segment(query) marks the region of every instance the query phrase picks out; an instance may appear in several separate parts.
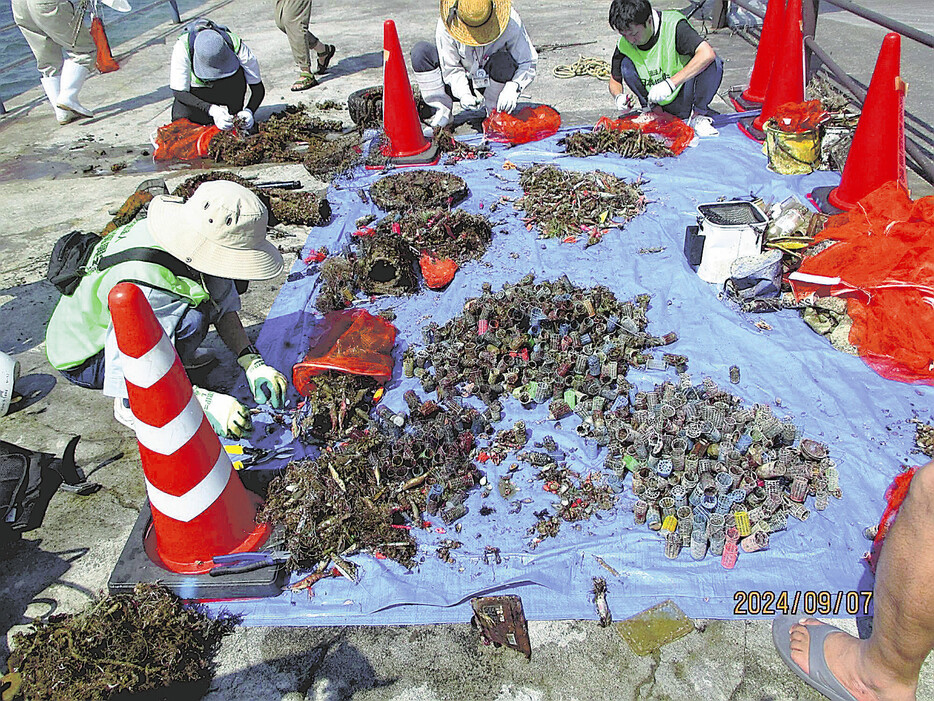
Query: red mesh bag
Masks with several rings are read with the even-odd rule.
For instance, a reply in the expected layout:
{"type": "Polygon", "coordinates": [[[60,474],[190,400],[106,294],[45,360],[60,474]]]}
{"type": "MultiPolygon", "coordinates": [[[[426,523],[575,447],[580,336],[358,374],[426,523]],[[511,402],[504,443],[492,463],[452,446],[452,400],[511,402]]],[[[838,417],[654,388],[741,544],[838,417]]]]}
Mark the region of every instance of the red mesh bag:
{"type": "Polygon", "coordinates": [[[848,311],[854,322],[848,339],[859,349],[860,356],[878,373],[888,379],[915,383],[934,384],[934,266],[934,195],[914,202],[896,182],[889,182],[861,200],[853,211],[832,217],[823,231],[814,239],[835,241],[830,247],[804,260],[799,270],[790,279],[796,298],[801,299],[810,294],[848,298],[848,311]],[[800,280],[801,275],[818,276],[800,280]]]}
{"type": "Polygon", "coordinates": [[[158,128],[155,140],[155,151],[153,155],[155,160],[167,160],[171,159],[188,160],[204,157],[208,155],[208,146],[211,140],[221,130],[214,125],[199,125],[183,118],[174,121],[167,125],[158,128]]]}
{"type": "Polygon", "coordinates": [[[493,142],[516,144],[521,144],[544,139],[557,133],[561,123],[560,114],[550,106],[544,105],[533,107],[524,107],[515,114],[502,111],[495,111],[483,121],[483,130],[486,138],[493,142]]]}
{"type": "Polygon", "coordinates": [[[457,270],[458,266],[456,262],[449,258],[436,258],[426,251],[422,253],[419,262],[423,277],[427,286],[432,289],[441,289],[452,281],[457,270]]]}
{"type": "Polygon", "coordinates": [[[803,133],[815,130],[830,117],[829,113],[825,111],[819,99],[802,102],[790,102],[780,105],[772,116],[777,128],[781,131],[788,133],[803,133]]]}
{"type": "Polygon", "coordinates": [[[90,33],[97,49],[96,66],[101,73],[106,73],[115,71],[119,69],[119,65],[113,57],[103,23],[100,18],[95,16],[92,20],[90,29],[90,33]]]}
{"type": "Polygon", "coordinates": [[[393,366],[391,352],[394,345],[397,329],[388,321],[359,309],[329,312],[316,327],[310,338],[310,347],[304,359],[293,366],[293,385],[300,394],[306,397],[315,376],[330,371],[371,376],[382,382],[386,382],[391,378],[393,366]]]}
{"type": "Polygon", "coordinates": [[[636,130],[661,136],[675,155],[680,155],[691,143],[696,135],[693,128],[682,120],[672,115],[665,113],[660,114],[652,112],[634,117],[623,117],[613,120],[607,117],[600,118],[596,124],[594,130],[608,129],[617,131],[636,130]]]}
{"type": "Polygon", "coordinates": [[[914,467],[897,475],[893,482],[886,490],[885,497],[887,504],[879,523],[877,532],[870,551],[869,562],[871,570],[875,573],[882,545],[889,529],[894,522],[900,508],[908,494],[911,482],[918,468],[914,467]]]}

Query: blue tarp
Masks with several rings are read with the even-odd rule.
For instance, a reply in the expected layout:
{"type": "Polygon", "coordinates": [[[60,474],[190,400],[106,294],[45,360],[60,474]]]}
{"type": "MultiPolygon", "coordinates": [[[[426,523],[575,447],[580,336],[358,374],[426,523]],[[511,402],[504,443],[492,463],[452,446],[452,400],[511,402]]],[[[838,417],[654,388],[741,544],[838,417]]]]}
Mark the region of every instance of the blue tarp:
{"type": "MultiPolygon", "coordinates": [[[[913,463],[914,416],[927,420],[933,388],[896,383],[879,377],[858,359],[836,351],[791,311],[762,315],[742,314],[718,299],[718,290],[699,279],[682,256],[685,227],[696,222],[696,204],[756,194],[771,202],[837,182],[838,175],[821,171],[809,176],[781,176],[769,171],[759,148],[731,125],[678,157],[654,161],[602,156],[576,159],[562,155],[558,135],[541,142],[510,148],[495,146],[495,157],[444,168],[467,179],[471,193],[462,208],[489,216],[495,227],[492,245],[480,261],[466,263],[443,293],[424,290],[411,297],[377,299],[368,309],[394,308],[399,335],[394,353],[398,362],[407,345],[421,343],[420,328],[432,320],[441,324],[459,314],[466,299],[479,295],[484,281],[496,288],[533,272],[539,281],[567,275],[577,286],[605,285],[623,300],[644,292],[652,295],[649,332],[659,335],[675,330],[680,340],[665,350],[687,356],[695,383],[708,376],[748,403],[769,403],[778,417],[791,416],[807,436],[826,442],[839,467],[843,498],[803,523],[791,518],[788,529],[773,536],[768,551],[741,555],[734,570],[725,570],[714,556],[696,563],[686,549],[677,560],[666,560],[661,536],[633,523],[628,479],[617,508],[576,526],[564,523],[559,534],[532,549],[527,531],[536,522],[533,514],[556,499],[533,479],[536,469],[525,464],[513,480],[521,491],[510,499],[532,498],[516,515],[495,490],[483,501],[477,489],[469,498],[462,533],[445,532],[438,518],[430,531],[413,531],[419,543],[418,566],[409,571],[392,561],[357,554],[360,582],[326,578],[315,585],[313,599],[302,592],[225,605],[244,614],[246,625],[420,624],[469,621],[471,596],[495,593],[519,594],[529,619],[596,619],[590,593],[594,576],[607,578],[610,605],[617,621],[670,597],[691,617],[734,618],[737,592],[845,592],[872,589],[861,558],[869,545],[860,532],[882,514],[884,490],[903,463],[913,463]],[[503,196],[521,197],[518,171],[503,169],[506,159],[521,167],[546,161],[571,170],[600,170],[642,181],[650,202],[646,212],[591,247],[539,239],[537,230],[528,231],[509,202],[490,215],[489,206],[503,196]],[[452,553],[454,564],[444,563],[434,554],[440,540],[454,537],[465,545],[452,553]],[[500,547],[503,564],[483,563],[484,546],[500,547]],[[737,386],[729,384],[728,367],[739,365],[743,378],[737,386]],[[483,503],[496,510],[491,516],[478,515],[483,503]],[[615,576],[596,561],[595,555],[619,572],[615,576]],[[665,247],[660,253],[639,253],[649,247],[665,247]]],[[[316,269],[298,260],[272,308],[257,342],[266,360],[290,377],[292,365],[305,354],[308,334],[320,318],[313,305],[317,290],[316,269]]],[[[327,227],[312,229],[302,256],[323,245],[336,252],[348,241],[357,218],[371,212],[384,215],[357,195],[383,175],[361,170],[328,190],[335,217],[327,227]]],[[[525,419],[535,442],[550,434],[568,452],[573,468],[583,472],[601,467],[606,451],[588,461],[576,434],[577,416],[564,420],[560,432],[546,418],[546,406],[527,411],[510,398],[500,429],[525,419]]],[[[392,410],[406,411],[402,395],[410,387],[423,395],[417,380],[403,378],[399,361],[384,400],[392,410]]],[[[674,376],[674,370],[633,372],[627,378],[643,390],[674,376]]],[[[266,437],[259,416],[258,444],[286,443],[292,436],[274,425],[266,437]]],[[[497,467],[489,462],[481,466],[494,486],[512,460],[497,467]]]]}

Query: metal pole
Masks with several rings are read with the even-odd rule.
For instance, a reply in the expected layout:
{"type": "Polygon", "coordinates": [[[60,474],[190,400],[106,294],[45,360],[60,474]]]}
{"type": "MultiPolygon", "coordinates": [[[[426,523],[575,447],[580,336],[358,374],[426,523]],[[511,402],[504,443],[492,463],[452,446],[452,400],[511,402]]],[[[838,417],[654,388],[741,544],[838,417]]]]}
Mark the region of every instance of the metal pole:
{"type": "Polygon", "coordinates": [[[173,21],[176,24],[180,24],[181,20],[176,0],[169,0],[170,7],[172,15],[173,21]]]}
{"type": "MultiPolygon", "coordinates": [[[[817,24],[819,4],[820,0],[803,0],[802,8],[803,34],[805,38],[814,38],[817,24]]],[[[806,46],[805,58],[806,80],[809,82],[820,68],[820,63],[819,59],[815,59],[813,52],[806,46]]]]}
{"type": "MultiPolygon", "coordinates": [[[[861,105],[865,101],[866,91],[841,68],[817,43],[813,38],[807,37],[805,41],[816,56],[821,60],[829,72],[848,90],[855,96],[861,105]]],[[[912,141],[906,138],[905,143],[906,152],[915,162],[923,177],[929,182],[934,183],[934,166],[924,151],[912,141]]]]}
{"type": "Polygon", "coordinates": [[[0,102],[0,115],[3,115],[7,113],[7,112],[3,103],[1,99],[0,102]]]}
{"type": "Polygon", "coordinates": [[[729,0],[715,0],[713,5],[711,22],[714,29],[721,29],[727,27],[728,21],[727,23],[729,4],[729,0]]]}
{"type": "Polygon", "coordinates": [[[830,4],[848,11],[934,49],[934,36],[921,31],[903,23],[885,16],[856,4],[847,0],[824,0],[830,4]]]}

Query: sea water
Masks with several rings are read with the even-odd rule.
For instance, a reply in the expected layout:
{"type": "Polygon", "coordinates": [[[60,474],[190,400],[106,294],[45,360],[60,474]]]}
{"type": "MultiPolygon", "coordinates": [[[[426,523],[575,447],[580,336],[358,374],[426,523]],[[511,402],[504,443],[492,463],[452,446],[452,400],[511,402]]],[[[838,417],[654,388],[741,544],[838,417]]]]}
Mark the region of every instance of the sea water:
{"type": "MultiPolygon", "coordinates": [[[[8,100],[39,84],[39,75],[29,47],[17,26],[0,32],[0,101],[8,100]],[[9,69],[4,67],[25,57],[30,57],[26,63],[9,69]]],[[[163,7],[157,5],[142,12],[136,10],[150,4],[148,0],[129,0],[134,9],[129,13],[119,13],[99,2],[98,5],[113,53],[118,55],[120,45],[141,33],[163,24],[167,25],[172,22],[172,11],[169,3],[165,2],[163,7]]],[[[183,23],[195,18],[194,10],[203,4],[198,0],[176,0],[183,23]]],[[[8,0],[0,0],[0,28],[13,24],[11,4],[8,0]]]]}

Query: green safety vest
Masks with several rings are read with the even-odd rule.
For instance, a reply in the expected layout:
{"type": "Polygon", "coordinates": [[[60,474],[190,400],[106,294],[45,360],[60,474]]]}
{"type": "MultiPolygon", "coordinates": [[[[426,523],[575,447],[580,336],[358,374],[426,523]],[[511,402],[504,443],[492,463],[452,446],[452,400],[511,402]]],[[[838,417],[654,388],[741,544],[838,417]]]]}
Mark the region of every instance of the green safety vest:
{"type": "Polygon", "coordinates": [[[163,250],[152,238],[145,220],[132,222],[115,230],[95,246],[86,266],[86,273],[72,295],[62,297],[53,311],[46,334],[46,352],[51,365],[60,370],[74,368],[103,349],[111,320],[108,304],[108,296],[112,288],[122,281],[136,282],[180,297],[195,307],[210,298],[209,294],[200,281],[177,276],[164,266],[147,261],[127,260],[101,270],[97,269],[102,256],[116,254],[131,248],[145,248],[163,250]]]}
{"type": "Polygon", "coordinates": [[[212,23],[208,24],[197,24],[193,26],[179,37],[177,41],[184,43],[189,57],[190,69],[190,87],[210,87],[213,83],[204,81],[197,77],[193,70],[193,51],[194,39],[198,32],[204,29],[213,29],[219,33],[225,40],[229,47],[233,50],[235,54],[239,54],[242,42],[241,38],[237,35],[224,27],[212,23]]]}
{"type": "MultiPolygon", "coordinates": [[[[679,21],[686,19],[682,13],[672,10],[661,11],[661,27],[657,42],[652,48],[646,51],[641,50],[621,36],[617,47],[623,55],[631,59],[642,82],[648,89],[672,76],[683,68],[691,58],[677,53],[675,41],[676,35],[676,27],[679,21]]],[[[679,85],[668,99],[664,100],[660,104],[668,104],[676,98],[682,86],[679,85]]]]}

